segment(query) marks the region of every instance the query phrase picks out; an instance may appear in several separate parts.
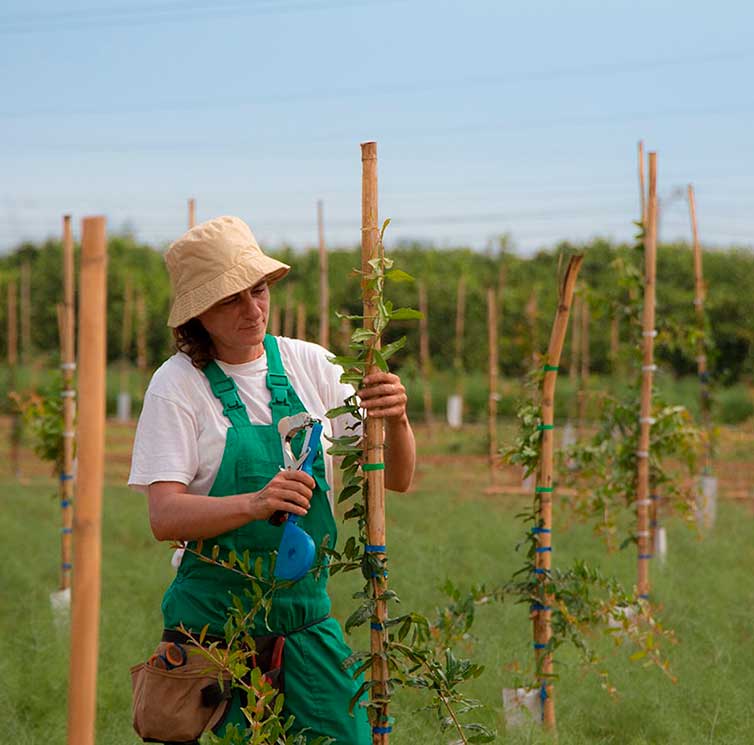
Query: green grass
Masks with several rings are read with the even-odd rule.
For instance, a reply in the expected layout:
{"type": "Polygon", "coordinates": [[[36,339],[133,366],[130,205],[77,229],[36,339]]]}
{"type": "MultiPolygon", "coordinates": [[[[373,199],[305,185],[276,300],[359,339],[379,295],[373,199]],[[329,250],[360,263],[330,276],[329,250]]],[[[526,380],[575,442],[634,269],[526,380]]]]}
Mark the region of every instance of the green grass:
{"type": "MultiPolygon", "coordinates": [[[[754,563],[751,508],[724,502],[714,534],[703,540],[679,521],[668,522],[670,549],[666,567],[653,566],[654,591],[665,622],[676,631],[680,643],[670,651],[677,685],[658,672],[627,661],[627,651],[618,649],[609,658],[609,669],[621,695],[614,701],[601,691],[596,677],[580,671],[571,652],[558,653],[560,680],[555,691],[560,745],[740,745],[752,742],[754,671],[751,665],[754,594],[749,567],[754,563]]],[[[62,745],[65,741],[69,634],[54,625],[47,596],[56,587],[59,544],[58,517],[51,479],[36,478],[27,487],[1,480],[4,498],[4,547],[0,617],[0,728],[4,743],[20,745],[62,745]]],[[[415,608],[429,614],[444,601],[439,588],[447,577],[465,586],[473,582],[500,583],[521,564],[514,547],[522,532],[515,518],[523,500],[483,493],[489,477],[481,463],[445,458],[442,464],[421,462],[413,493],[388,496],[388,540],[391,558],[391,586],[401,595],[403,610],[415,608]]],[[[97,737],[97,745],[131,745],[140,742],[131,731],[129,666],[146,658],[157,641],[161,629],[160,598],[172,575],[168,547],[155,543],[149,531],[144,497],[111,484],[104,495],[103,562],[97,737]]],[[[501,713],[501,689],[515,682],[508,665],[517,659],[524,668],[530,663],[530,627],[524,607],[493,604],[479,607],[471,652],[487,669],[470,691],[488,706],[483,718],[499,727],[499,741],[520,745],[542,741],[538,728],[505,734],[501,713]]],[[[564,565],[576,557],[586,558],[631,586],[635,572],[634,551],[608,555],[585,526],[564,527],[556,521],[555,562],[564,565]]],[[[439,734],[418,692],[400,692],[394,710],[397,721],[391,744],[439,745],[452,739],[439,734]]],[[[349,594],[359,585],[356,577],[349,575],[331,580],[335,614],[342,620],[352,605],[349,594]]],[[[367,633],[359,630],[349,642],[355,647],[364,647],[367,633]]]]}

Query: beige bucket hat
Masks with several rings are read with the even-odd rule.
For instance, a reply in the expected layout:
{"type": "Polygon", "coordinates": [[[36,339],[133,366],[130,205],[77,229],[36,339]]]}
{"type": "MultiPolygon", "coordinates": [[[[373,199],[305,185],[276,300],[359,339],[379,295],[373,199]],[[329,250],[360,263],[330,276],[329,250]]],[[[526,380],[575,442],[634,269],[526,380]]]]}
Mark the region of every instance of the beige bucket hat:
{"type": "Polygon", "coordinates": [[[249,226],[240,218],[231,216],[221,216],[197,225],[171,244],[165,255],[165,259],[170,277],[174,298],[167,325],[174,328],[197,316],[224,298],[251,287],[263,280],[272,283],[284,277],[290,271],[290,266],[265,255],[260,248],[249,226]]]}

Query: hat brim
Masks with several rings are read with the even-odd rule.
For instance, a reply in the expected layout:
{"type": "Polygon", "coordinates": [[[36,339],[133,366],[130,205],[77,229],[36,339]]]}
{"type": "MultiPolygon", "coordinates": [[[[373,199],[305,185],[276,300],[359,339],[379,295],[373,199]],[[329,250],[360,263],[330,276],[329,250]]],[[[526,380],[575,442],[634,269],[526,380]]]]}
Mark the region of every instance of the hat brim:
{"type": "Polygon", "coordinates": [[[268,256],[259,256],[253,269],[246,263],[240,263],[202,285],[186,292],[174,300],[167,323],[169,327],[176,328],[202,313],[224,298],[254,286],[263,280],[272,285],[290,272],[290,266],[268,256]]]}

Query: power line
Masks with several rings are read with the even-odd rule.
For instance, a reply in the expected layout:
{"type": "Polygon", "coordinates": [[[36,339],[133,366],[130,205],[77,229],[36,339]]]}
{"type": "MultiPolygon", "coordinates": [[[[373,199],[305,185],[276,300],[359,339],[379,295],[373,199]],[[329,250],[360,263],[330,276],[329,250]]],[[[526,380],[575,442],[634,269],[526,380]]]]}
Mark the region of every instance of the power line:
{"type": "Polygon", "coordinates": [[[92,11],[81,11],[82,15],[73,12],[68,16],[62,13],[54,14],[48,19],[47,15],[39,15],[33,20],[19,20],[0,25],[0,35],[28,34],[66,30],[86,30],[113,27],[127,27],[186,21],[198,18],[216,18],[234,16],[290,15],[295,13],[346,8],[354,9],[387,3],[403,2],[407,0],[327,0],[315,2],[302,2],[259,4],[249,7],[247,3],[225,3],[220,8],[204,3],[186,7],[170,6],[141,7],[136,13],[124,9],[109,15],[104,8],[98,15],[92,15],[92,11]]]}
{"type": "MultiPolygon", "coordinates": [[[[546,70],[529,70],[518,76],[492,75],[466,77],[453,80],[440,80],[418,81],[411,83],[393,83],[386,85],[334,88],[300,91],[294,93],[263,96],[240,101],[238,96],[225,99],[212,98],[212,109],[236,109],[262,105],[314,100],[336,100],[384,94],[391,95],[405,93],[409,94],[458,89],[481,86],[501,86],[521,83],[544,82],[572,78],[576,79],[612,75],[623,72],[650,71],[667,67],[735,60],[754,56],[754,50],[744,49],[726,52],[715,52],[705,55],[674,57],[663,57],[652,60],[641,59],[624,62],[568,67],[546,70]]],[[[94,115],[153,114],[159,112],[176,112],[208,109],[206,99],[200,100],[176,101],[165,104],[114,109],[86,108],[62,111],[58,108],[39,109],[23,112],[0,111],[0,118],[23,118],[39,116],[65,116],[94,115]]],[[[363,5],[372,4],[364,1],[363,5]]]]}

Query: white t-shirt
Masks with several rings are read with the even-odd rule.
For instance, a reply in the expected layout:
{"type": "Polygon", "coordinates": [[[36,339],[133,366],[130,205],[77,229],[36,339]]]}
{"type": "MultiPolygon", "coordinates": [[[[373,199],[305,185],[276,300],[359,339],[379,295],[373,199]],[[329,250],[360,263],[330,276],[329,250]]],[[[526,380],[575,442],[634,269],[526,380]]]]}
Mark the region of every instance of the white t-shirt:
{"type": "MultiPolygon", "coordinates": [[[[205,374],[193,366],[189,357],[181,352],[168,359],[154,374],[147,389],[134,440],[129,486],[145,493],[149,484],[159,481],[174,481],[187,485],[189,493],[207,495],[212,487],[221,463],[229,421],[223,414],[221,402],[215,397],[205,374]]],[[[354,421],[346,415],[332,420],[325,417],[325,412],[342,404],[354,391],[353,386],[338,382],[343,369],[329,362],[330,353],[319,345],[284,337],[277,337],[280,355],[289,380],[309,414],[323,421],[323,446],[328,447],[324,438],[354,433],[346,429],[354,421]]],[[[233,365],[217,361],[221,369],[234,379],[252,424],[271,424],[270,393],[266,385],[267,357],[264,353],[260,358],[247,363],[233,365]]],[[[333,474],[332,458],[325,453],[326,477],[331,486],[333,474]]],[[[328,495],[332,506],[333,498],[331,491],[328,495]]]]}

